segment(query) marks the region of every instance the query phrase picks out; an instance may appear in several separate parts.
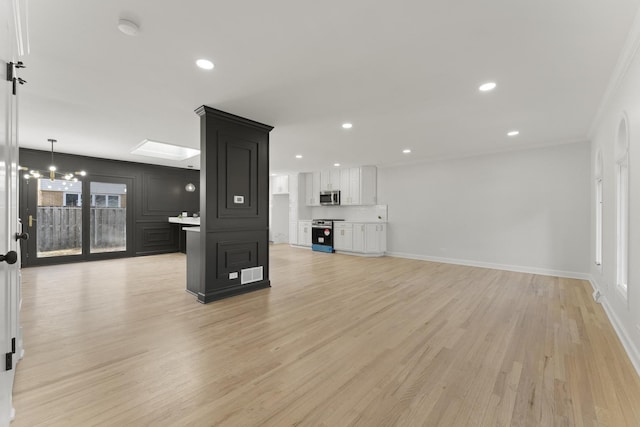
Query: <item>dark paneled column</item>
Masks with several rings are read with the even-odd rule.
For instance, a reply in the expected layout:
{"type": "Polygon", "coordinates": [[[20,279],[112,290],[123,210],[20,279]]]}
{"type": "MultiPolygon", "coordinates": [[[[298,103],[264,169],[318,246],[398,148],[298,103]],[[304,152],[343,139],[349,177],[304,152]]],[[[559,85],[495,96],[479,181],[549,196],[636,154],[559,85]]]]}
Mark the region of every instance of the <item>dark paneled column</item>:
{"type": "Polygon", "coordinates": [[[269,287],[268,231],[269,133],[273,127],[214,109],[203,105],[195,111],[201,118],[200,208],[201,212],[200,253],[202,262],[200,269],[201,282],[197,300],[204,303],[258,289],[269,287]]]}

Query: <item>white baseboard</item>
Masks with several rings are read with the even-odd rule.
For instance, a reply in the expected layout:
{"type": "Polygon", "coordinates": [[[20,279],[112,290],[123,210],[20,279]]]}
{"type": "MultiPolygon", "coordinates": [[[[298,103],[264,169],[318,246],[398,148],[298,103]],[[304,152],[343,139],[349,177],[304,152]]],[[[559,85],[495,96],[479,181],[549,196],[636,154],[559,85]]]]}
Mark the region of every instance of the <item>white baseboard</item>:
{"type": "Polygon", "coordinates": [[[435,257],[429,256],[395,252],[386,252],[387,256],[420,260],[442,263],[477,267],[502,270],[525,273],[585,280],[590,280],[591,275],[586,273],[547,269],[533,267],[491,263],[476,261],[459,259],[435,257]]]}
{"type": "Polygon", "coordinates": [[[631,362],[640,377],[640,352],[631,339],[628,332],[625,328],[617,315],[610,305],[606,294],[601,289],[595,278],[592,277],[588,280],[595,291],[600,291],[602,295],[600,299],[601,304],[608,318],[623,346],[631,362]]]}

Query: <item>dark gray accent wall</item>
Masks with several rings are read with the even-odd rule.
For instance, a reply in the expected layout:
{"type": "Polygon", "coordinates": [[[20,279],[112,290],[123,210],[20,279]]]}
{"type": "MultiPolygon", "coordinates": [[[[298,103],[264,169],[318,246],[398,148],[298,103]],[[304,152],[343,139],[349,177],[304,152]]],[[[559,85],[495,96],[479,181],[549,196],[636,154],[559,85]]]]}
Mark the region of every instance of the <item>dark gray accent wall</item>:
{"type": "MultiPolygon", "coordinates": [[[[131,211],[129,245],[126,253],[102,255],[106,257],[121,256],[135,256],[165,253],[179,251],[179,227],[168,222],[168,216],[176,216],[183,211],[199,212],[199,191],[191,193],[185,191],[185,185],[190,182],[198,185],[200,178],[200,171],[89,157],[60,153],[55,153],[55,162],[59,169],[75,171],[82,169],[88,172],[87,180],[100,177],[124,180],[132,184],[127,195],[127,208],[131,211]]],[[[47,171],[50,161],[50,152],[20,148],[20,162],[22,166],[43,171],[47,171]]],[[[21,185],[20,210],[22,218],[27,218],[26,209],[29,202],[34,203],[35,185],[21,185]]],[[[30,257],[31,261],[24,266],[40,264],[83,260],[77,257],[66,259],[35,260],[35,257],[30,257]]],[[[35,245],[35,241],[30,241],[30,245],[35,245]]]]}
{"type": "Polygon", "coordinates": [[[268,237],[269,133],[273,127],[202,105],[196,112],[201,118],[201,155],[200,194],[201,218],[200,248],[201,256],[199,301],[204,303],[230,296],[270,286],[269,275],[268,237]],[[242,269],[262,266],[263,270],[262,280],[241,285],[242,269]],[[230,273],[237,273],[237,278],[230,278],[230,273]]]}

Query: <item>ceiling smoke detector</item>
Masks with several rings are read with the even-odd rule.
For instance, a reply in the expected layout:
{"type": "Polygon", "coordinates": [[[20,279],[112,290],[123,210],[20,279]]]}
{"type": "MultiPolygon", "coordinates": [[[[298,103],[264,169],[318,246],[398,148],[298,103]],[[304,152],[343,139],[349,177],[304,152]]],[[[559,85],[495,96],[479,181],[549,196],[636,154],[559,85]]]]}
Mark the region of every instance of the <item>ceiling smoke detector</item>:
{"type": "Polygon", "coordinates": [[[118,24],[118,29],[124,34],[130,36],[137,36],[139,32],[139,26],[135,23],[129,20],[125,19],[119,19],[118,24]]]}

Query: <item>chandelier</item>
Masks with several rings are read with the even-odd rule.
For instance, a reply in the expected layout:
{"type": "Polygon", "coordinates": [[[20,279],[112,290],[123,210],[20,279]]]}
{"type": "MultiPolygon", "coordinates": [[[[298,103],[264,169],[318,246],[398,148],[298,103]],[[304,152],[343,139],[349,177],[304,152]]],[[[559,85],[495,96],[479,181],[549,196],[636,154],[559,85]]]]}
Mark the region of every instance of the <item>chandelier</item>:
{"type": "Polygon", "coordinates": [[[67,181],[78,182],[78,175],[83,177],[87,174],[84,170],[72,172],[63,172],[59,171],[54,162],[54,144],[58,141],[54,139],[47,139],[51,144],[51,161],[50,165],[48,169],[48,173],[42,173],[37,170],[29,170],[29,168],[25,167],[20,167],[21,170],[28,170],[30,171],[22,176],[26,179],[34,178],[38,179],[44,176],[48,175],[51,181],[55,181],[56,177],[67,181]]]}

